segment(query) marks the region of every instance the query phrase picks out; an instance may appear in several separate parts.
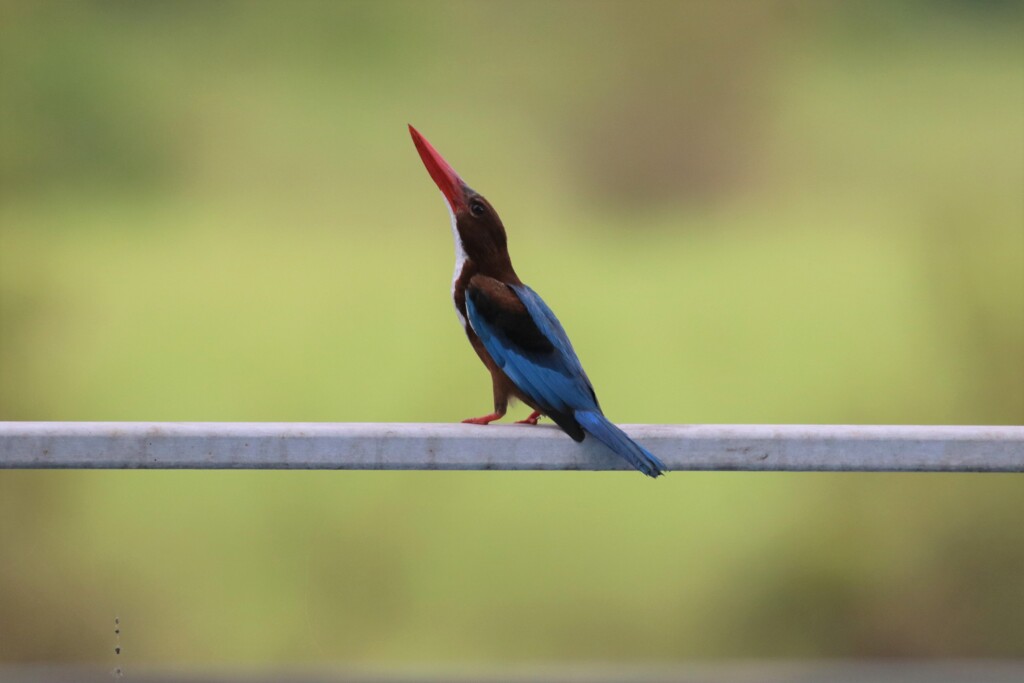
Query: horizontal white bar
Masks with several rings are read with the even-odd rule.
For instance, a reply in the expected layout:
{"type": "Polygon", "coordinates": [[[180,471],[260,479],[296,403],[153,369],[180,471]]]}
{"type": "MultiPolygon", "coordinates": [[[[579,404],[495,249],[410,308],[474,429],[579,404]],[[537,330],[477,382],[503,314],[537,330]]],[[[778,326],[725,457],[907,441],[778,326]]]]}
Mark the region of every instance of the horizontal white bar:
{"type": "MultiPolygon", "coordinates": [[[[0,469],[102,468],[107,469],[280,469],[449,470],[628,470],[629,466],[591,437],[578,445],[554,426],[372,423],[0,422],[0,469]]],[[[818,425],[624,425],[623,429],[658,456],[672,470],[1024,472],[1024,426],[840,426],[818,425]]]]}

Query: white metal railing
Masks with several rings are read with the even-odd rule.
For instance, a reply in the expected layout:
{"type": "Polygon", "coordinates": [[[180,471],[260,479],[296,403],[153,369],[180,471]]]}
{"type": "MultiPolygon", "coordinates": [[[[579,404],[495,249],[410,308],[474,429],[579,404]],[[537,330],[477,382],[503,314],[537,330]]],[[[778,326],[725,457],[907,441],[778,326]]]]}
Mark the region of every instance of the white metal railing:
{"type": "MultiPolygon", "coordinates": [[[[0,422],[0,469],[120,468],[129,469],[354,469],[377,470],[627,470],[631,467],[591,438],[578,445],[553,426],[374,423],[184,423],[162,422],[0,422]]],[[[1024,472],[1024,426],[842,426],[820,425],[624,425],[624,429],[658,456],[670,470],[1000,472],[1024,472]]]]}

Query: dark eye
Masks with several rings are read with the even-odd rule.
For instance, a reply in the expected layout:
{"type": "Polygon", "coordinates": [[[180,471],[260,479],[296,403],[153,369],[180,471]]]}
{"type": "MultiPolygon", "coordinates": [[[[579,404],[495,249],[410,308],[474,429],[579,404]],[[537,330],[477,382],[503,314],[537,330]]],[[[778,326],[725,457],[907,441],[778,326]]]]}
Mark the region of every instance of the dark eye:
{"type": "Polygon", "coordinates": [[[475,201],[470,204],[470,210],[473,216],[481,216],[485,214],[486,210],[483,204],[479,202],[475,201]]]}

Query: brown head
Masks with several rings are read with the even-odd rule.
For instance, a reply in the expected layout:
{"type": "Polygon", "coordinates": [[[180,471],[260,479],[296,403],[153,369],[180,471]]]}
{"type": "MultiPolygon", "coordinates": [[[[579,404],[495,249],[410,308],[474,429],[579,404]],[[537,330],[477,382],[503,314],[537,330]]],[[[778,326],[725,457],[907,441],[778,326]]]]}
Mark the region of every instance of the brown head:
{"type": "Polygon", "coordinates": [[[484,197],[470,188],[425,138],[410,124],[409,129],[418,152],[429,174],[443,194],[451,216],[453,235],[456,241],[457,260],[466,260],[471,262],[477,272],[507,282],[519,282],[511,263],[507,247],[507,237],[501,220],[496,211],[484,197]]]}

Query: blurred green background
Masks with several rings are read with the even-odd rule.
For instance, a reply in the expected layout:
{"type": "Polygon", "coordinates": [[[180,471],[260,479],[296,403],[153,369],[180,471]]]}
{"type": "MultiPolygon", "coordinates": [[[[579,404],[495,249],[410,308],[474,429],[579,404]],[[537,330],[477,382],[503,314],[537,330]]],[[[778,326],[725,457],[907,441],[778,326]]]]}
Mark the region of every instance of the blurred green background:
{"type": "MultiPolygon", "coordinates": [[[[452,247],[446,211],[404,128],[412,122],[502,214],[518,271],[558,311],[610,415],[619,422],[1022,424],[1024,406],[1024,7],[1020,2],[384,3],[306,2],[4,2],[0,6],[0,418],[7,420],[453,421],[490,410],[490,381],[459,331],[449,298],[452,247]]],[[[369,666],[718,659],[751,657],[1024,656],[1024,479],[1010,475],[892,475],[672,474],[656,482],[632,473],[426,473],[2,472],[0,476],[0,660],[261,667],[294,663],[369,666]],[[114,657],[113,617],[121,618],[123,655],[114,657]]]]}

